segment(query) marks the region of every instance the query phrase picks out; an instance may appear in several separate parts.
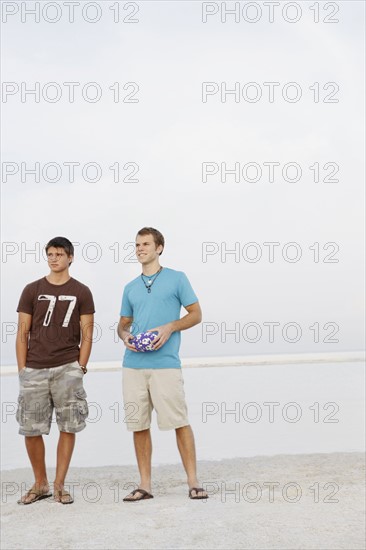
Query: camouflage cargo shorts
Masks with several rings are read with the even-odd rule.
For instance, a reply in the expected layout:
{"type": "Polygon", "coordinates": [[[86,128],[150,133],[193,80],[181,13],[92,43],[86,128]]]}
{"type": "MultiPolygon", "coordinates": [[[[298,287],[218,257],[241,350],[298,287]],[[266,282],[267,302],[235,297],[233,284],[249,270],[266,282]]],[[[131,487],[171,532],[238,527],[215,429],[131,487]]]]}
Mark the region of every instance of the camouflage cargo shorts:
{"type": "Polygon", "coordinates": [[[88,405],[86,400],[87,396],[83,386],[83,373],[77,361],[57,367],[37,369],[26,367],[19,372],[19,384],[20,388],[16,418],[20,426],[19,433],[26,436],[49,435],[54,408],[56,412],[56,421],[60,431],[71,433],[79,432],[85,428],[85,421],[88,415],[88,405]]]}

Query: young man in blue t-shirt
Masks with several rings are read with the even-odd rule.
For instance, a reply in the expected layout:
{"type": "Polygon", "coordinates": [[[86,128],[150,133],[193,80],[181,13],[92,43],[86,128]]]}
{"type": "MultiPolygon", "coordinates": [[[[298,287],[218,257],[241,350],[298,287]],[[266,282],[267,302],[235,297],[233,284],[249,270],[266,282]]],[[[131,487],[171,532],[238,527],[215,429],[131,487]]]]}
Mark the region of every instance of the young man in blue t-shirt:
{"type": "Polygon", "coordinates": [[[150,429],[152,408],[156,410],[159,429],[165,430],[175,429],[178,447],[187,476],[190,499],[208,498],[207,493],[199,486],[196,475],[196,462],[194,438],[187,416],[179,351],[181,337],[180,331],[190,328],[201,322],[201,309],[197,297],[184,273],[160,266],[159,259],[164,247],[164,236],[157,230],[147,226],[138,232],[136,239],[136,255],[142,266],[142,274],[126,285],[123,295],[118,332],[126,347],[123,364],[123,395],[125,407],[129,411],[127,425],[128,431],[133,431],[135,450],[141,479],[139,487],[127,496],[123,501],[132,502],[152,498],[151,489],[151,463],[152,447],[150,429]],[[153,344],[154,351],[149,352],[138,351],[132,341],[133,337],[140,332],[158,332],[153,344]],[[181,305],[186,309],[187,315],[180,319],[181,305]]]}

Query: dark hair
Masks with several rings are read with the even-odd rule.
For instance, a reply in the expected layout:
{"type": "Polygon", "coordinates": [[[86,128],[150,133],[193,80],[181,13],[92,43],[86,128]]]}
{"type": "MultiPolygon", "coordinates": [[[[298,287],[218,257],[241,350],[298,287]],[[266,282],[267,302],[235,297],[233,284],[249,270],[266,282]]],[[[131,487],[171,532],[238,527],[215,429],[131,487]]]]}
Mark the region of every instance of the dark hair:
{"type": "MultiPolygon", "coordinates": [[[[143,236],[144,235],[152,235],[153,237],[156,248],[160,245],[164,248],[165,242],[164,238],[161,232],[154,228],[150,227],[144,227],[138,231],[137,235],[143,236]]],[[[163,251],[162,251],[158,254],[161,255],[163,251]]]]}
{"type": "MultiPolygon", "coordinates": [[[[74,249],[73,245],[68,239],[64,237],[59,236],[52,239],[47,243],[45,247],[46,253],[47,253],[49,248],[51,247],[64,249],[67,255],[69,256],[73,256],[74,254],[74,249]]],[[[69,265],[70,267],[71,263],[71,261],[69,265]]]]}

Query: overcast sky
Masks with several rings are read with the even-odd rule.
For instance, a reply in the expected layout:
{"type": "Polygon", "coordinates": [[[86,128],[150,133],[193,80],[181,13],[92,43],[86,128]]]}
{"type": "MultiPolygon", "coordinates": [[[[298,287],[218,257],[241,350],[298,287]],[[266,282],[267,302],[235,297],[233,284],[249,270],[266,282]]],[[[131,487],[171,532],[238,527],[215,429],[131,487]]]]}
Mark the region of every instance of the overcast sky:
{"type": "Polygon", "coordinates": [[[124,285],[141,272],[131,253],[137,229],[147,224],[161,229],[167,241],[161,264],[187,273],[203,308],[203,324],[183,334],[183,356],[212,356],[352,350],[363,349],[363,292],[364,68],[364,2],[319,2],[319,15],[310,9],[311,2],[297,2],[298,9],[277,7],[271,24],[265,3],[257,2],[248,12],[240,2],[239,23],[230,16],[222,23],[219,2],[204,6],[199,2],[120,2],[120,23],[113,23],[113,2],[103,2],[83,12],[90,19],[101,17],[95,24],[82,19],[83,1],[75,10],[73,24],[63,2],[41,14],[38,23],[28,14],[3,7],[2,63],[3,67],[2,132],[2,254],[2,364],[14,364],[14,327],[18,297],[26,284],[47,274],[47,265],[38,250],[52,237],[62,234],[77,244],[72,275],[92,288],[96,305],[97,338],[91,360],[119,360],[123,350],[114,335],[124,285]],[[40,181],[25,171],[40,163],[40,181]],[[39,102],[24,90],[40,86],[39,102]],[[223,177],[222,165],[231,171],[235,166],[241,172],[223,177]],[[74,81],[74,102],[69,102],[70,83],[74,81]],[[202,11],[215,11],[204,24],[202,11]],[[72,182],[69,163],[77,163],[72,182]],[[270,323],[278,323],[271,342],[270,323]],[[277,162],[271,182],[269,164],[277,162]],[[273,262],[268,243],[275,243],[273,262]],[[122,22],[126,18],[136,19],[135,23],[122,22]],[[93,102],[96,93],[102,94],[99,101],[93,102]],[[225,89],[238,92],[224,96],[225,89]],[[326,17],[339,23],[324,23],[326,17]]]}

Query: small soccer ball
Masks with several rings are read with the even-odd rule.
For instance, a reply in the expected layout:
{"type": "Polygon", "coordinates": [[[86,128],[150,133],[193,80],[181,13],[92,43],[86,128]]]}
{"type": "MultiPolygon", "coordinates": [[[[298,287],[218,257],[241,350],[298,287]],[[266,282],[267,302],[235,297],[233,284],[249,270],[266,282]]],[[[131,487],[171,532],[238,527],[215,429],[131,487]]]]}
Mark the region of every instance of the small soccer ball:
{"type": "Polygon", "coordinates": [[[151,332],[146,332],[137,334],[132,340],[131,342],[139,352],[149,352],[154,351],[152,344],[156,338],[156,337],[158,333],[155,331],[151,332]]]}

